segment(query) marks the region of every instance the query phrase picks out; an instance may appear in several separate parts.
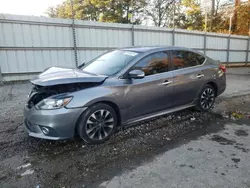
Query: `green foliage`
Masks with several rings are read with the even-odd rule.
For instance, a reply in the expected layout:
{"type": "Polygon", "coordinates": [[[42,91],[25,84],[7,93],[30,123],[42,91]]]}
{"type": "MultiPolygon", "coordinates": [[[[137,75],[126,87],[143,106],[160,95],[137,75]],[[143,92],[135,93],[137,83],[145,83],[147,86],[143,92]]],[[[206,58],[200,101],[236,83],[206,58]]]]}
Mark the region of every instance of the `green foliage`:
{"type": "Polygon", "coordinates": [[[148,3],[148,5],[146,11],[147,16],[152,20],[155,26],[168,26],[171,21],[172,18],[173,20],[173,12],[174,4],[175,0],[149,0],[148,3]]]}
{"type": "Polygon", "coordinates": [[[182,0],[181,2],[182,8],[184,11],[181,18],[182,19],[184,18],[182,25],[182,28],[185,28],[191,30],[203,30],[203,25],[204,15],[202,15],[201,8],[200,4],[195,0],[182,0]]]}
{"type": "Polygon", "coordinates": [[[238,9],[236,10],[238,13],[238,18],[236,27],[234,32],[237,34],[246,35],[250,34],[250,1],[248,2],[247,2],[238,7],[238,9]]]}
{"type": "Polygon", "coordinates": [[[132,16],[135,23],[140,23],[141,19],[139,16],[143,11],[146,5],[145,0],[84,0],[72,0],[72,4],[70,0],[65,0],[62,4],[55,7],[49,7],[46,13],[51,17],[68,18],[73,18],[73,15],[75,19],[79,19],[88,20],[108,22],[127,23],[132,23],[132,16]],[[73,11],[72,9],[72,5],[73,3],[73,11]],[[74,12],[72,16],[72,11],[74,12]]]}
{"type": "MultiPolygon", "coordinates": [[[[49,7],[46,12],[48,16],[52,17],[67,18],[71,18],[94,21],[121,23],[126,23],[141,24],[145,20],[150,20],[155,26],[168,27],[173,27],[192,30],[199,30],[203,31],[205,28],[205,12],[201,10],[201,4],[202,0],[67,0],[55,7],[49,7]]],[[[237,13],[237,19],[234,20],[232,30],[233,33],[247,35],[249,31],[250,19],[250,0],[247,2],[242,2],[237,8],[234,4],[232,0],[215,0],[214,14],[212,14],[211,1],[203,0],[203,5],[204,7],[204,2],[209,4],[210,10],[205,10],[208,12],[207,31],[228,33],[229,23],[229,18],[233,13],[237,13]]]]}

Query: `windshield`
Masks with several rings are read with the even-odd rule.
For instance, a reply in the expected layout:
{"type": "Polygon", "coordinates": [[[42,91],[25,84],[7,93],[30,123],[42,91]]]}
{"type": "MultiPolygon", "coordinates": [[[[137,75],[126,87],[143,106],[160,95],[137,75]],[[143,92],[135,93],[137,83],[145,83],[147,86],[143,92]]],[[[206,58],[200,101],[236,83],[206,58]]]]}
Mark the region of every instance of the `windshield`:
{"type": "Polygon", "coordinates": [[[136,52],[118,50],[114,50],[116,51],[109,52],[100,56],[86,64],[82,69],[83,70],[87,72],[96,74],[101,75],[105,75],[110,76],[115,74],[125,67],[127,64],[137,56],[140,54],[136,52]]]}

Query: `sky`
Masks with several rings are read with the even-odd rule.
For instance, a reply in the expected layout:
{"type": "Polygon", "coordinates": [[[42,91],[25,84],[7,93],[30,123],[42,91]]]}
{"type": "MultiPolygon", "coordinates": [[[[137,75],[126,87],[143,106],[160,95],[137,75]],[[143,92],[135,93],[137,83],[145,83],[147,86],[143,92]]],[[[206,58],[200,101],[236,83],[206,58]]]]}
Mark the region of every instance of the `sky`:
{"type": "MultiPolygon", "coordinates": [[[[4,13],[22,15],[27,15],[42,16],[46,16],[46,14],[44,13],[47,9],[47,8],[51,6],[55,6],[63,2],[65,0],[0,0],[0,13],[4,13]]],[[[207,0],[201,0],[203,3],[209,1],[207,0]]],[[[226,0],[221,0],[221,2],[224,2],[226,0]]],[[[242,0],[243,2],[248,0],[242,0]]]]}
{"type": "Polygon", "coordinates": [[[21,15],[28,15],[41,16],[45,16],[44,12],[46,11],[49,6],[54,6],[63,2],[63,0],[0,0],[0,13],[16,14],[21,15]]]}

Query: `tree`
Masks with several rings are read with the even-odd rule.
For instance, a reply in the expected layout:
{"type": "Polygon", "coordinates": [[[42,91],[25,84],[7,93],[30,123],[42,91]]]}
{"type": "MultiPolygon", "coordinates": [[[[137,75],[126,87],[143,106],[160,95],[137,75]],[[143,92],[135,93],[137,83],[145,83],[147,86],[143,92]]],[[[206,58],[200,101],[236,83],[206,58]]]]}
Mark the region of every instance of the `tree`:
{"type": "Polygon", "coordinates": [[[233,24],[232,33],[237,34],[247,35],[249,31],[250,21],[250,0],[248,2],[237,0],[162,0],[65,0],[64,2],[55,7],[49,7],[46,12],[47,15],[51,17],[67,18],[71,18],[94,21],[141,24],[144,20],[146,18],[152,22],[155,26],[166,27],[173,27],[192,30],[204,30],[205,22],[205,14],[211,12],[213,13],[208,14],[208,31],[228,33],[229,23],[229,18],[233,16],[233,24]]]}
{"type": "Polygon", "coordinates": [[[235,10],[236,16],[237,14],[236,21],[234,27],[234,33],[244,35],[250,35],[250,4],[250,0],[249,1],[244,3],[238,4],[237,9],[235,10]]]}
{"type": "Polygon", "coordinates": [[[53,18],[57,17],[57,9],[54,7],[50,7],[46,10],[45,15],[46,13],[49,17],[53,18]]]}
{"type": "Polygon", "coordinates": [[[203,30],[203,22],[204,18],[201,11],[201,7],[199,3],[195,0],[183,0],[182,4],[186,9],[186,28],[192,30],[203,30]]]}
{"type": "Polygon", "coordinates": [[[91,4],[92,3],[88,0],[66,0],[61,4],[60,4],[55,7],[49,7],[45,13],[50,17],[67,18],[72,18],[74,17],[76,19],[89,20],[96,21],[99,19],[98,8],[91,4]]]}
{"type": "Polygon", "coordinates": [[[146,0],[101,0],[103,1],[97,0],[66,0],[61,4],[56,7],[48,7],[47,13],[50,17],[71,18],[74,16],[75,19],[89,20],[98,21],[108,22],[127,23],[131,23],[133,18],[135,23],[140,23],[141,19],[139,17],[144,10],[144,8],[146,5],[146,0]],[[73,8],[73,15],[72,12],[72,6],[73,8]]]}
{"type": "Polygon", "coordinates": [[[173,4],[174,8],[173,6],[172,11],[173,12],[170,16],[171,19],[168,19],[167,22],[167,26],[172,28],[174,27],[182,29],[187,29],[187,18],[186,11],[183,6],[181,2],[175,2],[177,3],[173,4]]]}
{"type": "Polygon", "coordinates": [[[175,4],[175,26],[178,28],[193,30],[203,30],[204,20],[204,15],[202,15],[200,3],[196,0],[183,0],[180,2],[175,4]]]}
{"type": "Polygon", "coordinates": [[[110,22],[127,23],[134,23],[139,24],[141,20],[139,16],[142,14],[146,5],[146,1],[144,0],[110,0],[106,3],[108,4],[103,5],[103,3],[99,1],[97,3],[98,7],[102,7],[104,11],[102,11],[100,21],[110,22]],[[100,5],[99,6],[98,4],[102,4],[100,5]]]}
{"type": "Polygon", "coordinates": [[[170,18],[171,19],[172,19],[171,12],[173,16],[173,5],[175,0],[149,0],[148,5],[146,10],[146,14],[153,22],[155,26],[167,26],[170,18]]]}

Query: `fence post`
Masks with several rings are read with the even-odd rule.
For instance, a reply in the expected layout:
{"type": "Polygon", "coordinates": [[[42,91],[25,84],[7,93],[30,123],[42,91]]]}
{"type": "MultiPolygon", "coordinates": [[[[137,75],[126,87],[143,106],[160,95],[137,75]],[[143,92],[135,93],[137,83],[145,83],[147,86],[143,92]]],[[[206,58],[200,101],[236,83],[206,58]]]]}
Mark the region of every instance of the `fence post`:
{"type": "Polygon", "coordinates": [[[74,47],[73,48],[74,52],[75,62],[76,67],[78,67],[78,62],[77,51],[76,36],[75,25],[75,21],[73,17],[72,22],[72,29],[73,39],[73,43],[74,47]]]}
{"type": "Polygon", "coordinates": [[[172,35],[172,45],[175,46],[175,28],[173,28],[172,35]]]}
{"type": "Polygon", "coordinates": [[[229,34],[228,37],[227,52],[227,66],[229,62],[230,50],[230,40],[231,34],[229,34]]]}
{"type": "Polygon", "coordinates": [[[136,45],[134,43],[134,24],[132,24],[131,33],[132,31],[132,46],[136,45]]]}
{"type": "Polygon", "coordinates": [[[206,55],[206,48],[207,44],[206,46],[207,40],[207,32],[205,32],[204,35],[204,55],[206,55]]]}
{"type": "Polygon", "coordinates": [[[3,82],[3,78],[1,70],[1,65],[0,67],[0,86],[3,82]]]}
{"type": "Polygon", "coordinates": [[[247,67],[249,54],[249,49],[250,45],[249,47],[250,40],[250,36],[249,35],[247,42],[246,56],[246,64],[245,64],[247,67]]]}

